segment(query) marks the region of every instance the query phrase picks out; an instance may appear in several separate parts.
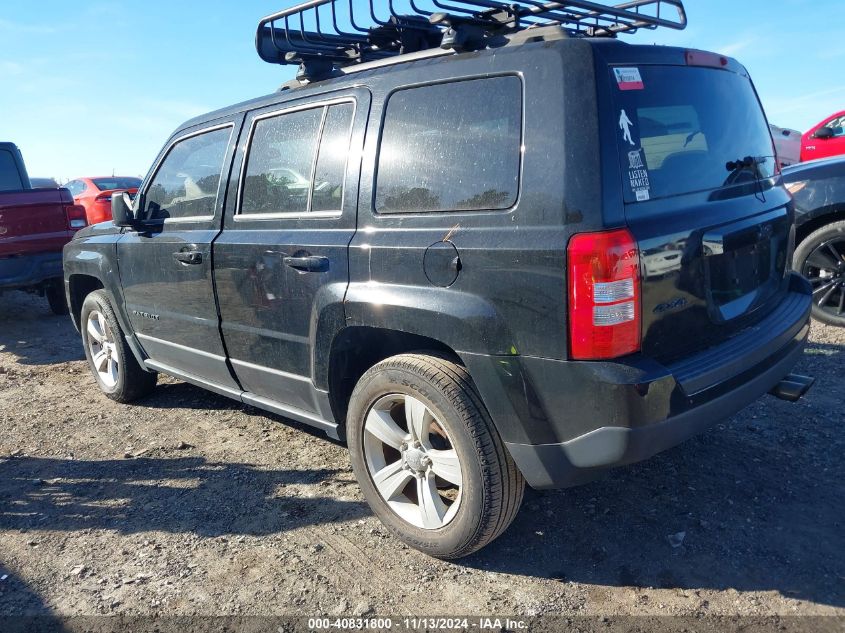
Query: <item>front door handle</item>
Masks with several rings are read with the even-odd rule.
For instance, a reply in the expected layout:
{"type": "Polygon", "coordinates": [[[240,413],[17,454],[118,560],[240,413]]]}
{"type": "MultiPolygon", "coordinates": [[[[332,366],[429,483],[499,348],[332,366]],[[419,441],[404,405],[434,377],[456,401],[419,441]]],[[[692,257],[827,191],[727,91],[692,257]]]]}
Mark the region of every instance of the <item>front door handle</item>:
{"type": "Polygon", "coordinates": [[[185,251],[180,251],[173,253],[174,260],[186,265],[198,265],[202,263],[203,259],[201,251],[191,250],[187,250],[185,251]]]}
{"type": "Polygon", "coordinates": [[[329,258],[318,256],[304,256],[302,257],[285,257],[283,260],[285,265],[302,272],[326,272],[329,268],[329,258]]]}

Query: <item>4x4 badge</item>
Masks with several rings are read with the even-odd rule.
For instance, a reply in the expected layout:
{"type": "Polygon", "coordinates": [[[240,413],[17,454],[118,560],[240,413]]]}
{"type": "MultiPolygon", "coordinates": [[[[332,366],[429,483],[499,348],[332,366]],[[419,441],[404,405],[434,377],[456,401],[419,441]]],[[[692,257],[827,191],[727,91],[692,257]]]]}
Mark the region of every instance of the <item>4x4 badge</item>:
{"type": "Polygon", "coordinates": [[[653,312],[656,314],[661,314],[669,311],[678,309],[683,307],[687,305],[687,301],[684,297],[679,297],[667,302],[660,304],[654,308],[653,312]]]}

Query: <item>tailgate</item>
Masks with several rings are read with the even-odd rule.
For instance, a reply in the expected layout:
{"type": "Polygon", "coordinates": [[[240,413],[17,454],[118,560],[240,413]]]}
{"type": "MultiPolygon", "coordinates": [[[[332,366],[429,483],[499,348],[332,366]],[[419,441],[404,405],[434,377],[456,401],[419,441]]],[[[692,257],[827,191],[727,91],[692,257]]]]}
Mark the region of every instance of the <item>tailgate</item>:
{"type": "Polygon", "coordinates": [[[787,264],[793,215],[791,198],[776,182],[777,170],[771,134],[754,88],[741,67],[731,64],[717,68],[693,64],[694,55],[686,65],[623,65],[604,69],[611,91],[611,117],[604,124],[613,126],[618,142],[617,169],[621,179],[625,221],[638,242],[641,254],[643,353],[669,364],[718,344],[759,321],[782,301],[788,291],[787,264]]]}
{"type": "Polygon", "coordinates": [[[69,229],[65,206],[73,204],[72,196],[67,189],[37,189],[21,191],[0,192],[0,258],[47,252],[60,252],[65,244],[71,239],[73,232],[69,229]]]}
{"type": "MultiPolygon", "coordinates": [[[[670,363],[720,343],[762,319],[779,304],[788,290],[787,264],[792,218],[788,200],[781,194],[785,205],[761,211],[764,205],[753,198],[720,203],[706,202],[678,211],[663,219],[643,213],[629,219],[630,228],[639,244],[641,253],[643,352],[664,363],[670,363]]],[[[769,190],[770,199],[778,199],[775,190],[769,190]]]]}

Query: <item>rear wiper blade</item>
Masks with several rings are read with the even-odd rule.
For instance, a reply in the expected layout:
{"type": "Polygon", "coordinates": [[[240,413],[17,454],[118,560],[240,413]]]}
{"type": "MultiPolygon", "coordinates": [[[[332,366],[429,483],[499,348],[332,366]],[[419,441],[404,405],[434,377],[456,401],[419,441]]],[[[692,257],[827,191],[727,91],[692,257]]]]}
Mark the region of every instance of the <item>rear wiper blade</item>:
{"type": "Polygon", "coordinates": [[[726,168],[730,173],[728,181],[734,176],[745,170],[749,170],[753,175],[757,190],[754,195],[762,202],[766,202],[765,194],[762,183],[763,179],[760,172],[759,166],[767,162],[768,158],[764,156],[748,156],[734,161],[727,161],[726,168]]]}
{"type": "MultiPolygon", "coordinates": [[[[726,164],[726,169],[730,172],[734,172],[743,169],[757,166],[766,162],[766,157],[758,156],[759,157],[747,156],[744,158],[738,159],[735,161],[728,161],[726,164]]],[[[754,172],[760,172],[756,168],[754,172]]]]}

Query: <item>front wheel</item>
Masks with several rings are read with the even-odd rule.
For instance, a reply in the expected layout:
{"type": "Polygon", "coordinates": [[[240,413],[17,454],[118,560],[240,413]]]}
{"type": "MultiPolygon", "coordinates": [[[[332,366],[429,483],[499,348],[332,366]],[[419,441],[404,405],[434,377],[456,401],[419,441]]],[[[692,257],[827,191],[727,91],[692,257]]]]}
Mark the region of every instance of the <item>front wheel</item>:
{"type": "Polygon", "coordinates": [[[89,366],[102,392],[111,399],[121,403],[128,403],[149,394],[157,383],[157,374],[148,372],[139,365],[126,340],[115,315],[108,296],[104,290],[98,290],[88,295],[83,304],[80,321],[83,343],[89,366]]]}
{"type": "Polygon", "coordinates": [[[450,559],[469,555],[496,538],[513,522],[522,501],[524,480],[505,448],[465,368],[449,360],[429,354],[407,354],[386,359],[366,372],[356,386],[350,402],[347,426],[352,466],[367,501],[381,521],[403,541],[429,555],[450,559]]]}
{"type": "Polygon", "coordinates": [[[794,261],[794,269],[804,275],[812,283],[813,295],[812,315],[817,320],[830,325],[845,326],[845,221],[839,221],[827,225],[810,234],[801,242],[795,252],[794,261]]]}

